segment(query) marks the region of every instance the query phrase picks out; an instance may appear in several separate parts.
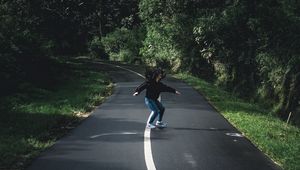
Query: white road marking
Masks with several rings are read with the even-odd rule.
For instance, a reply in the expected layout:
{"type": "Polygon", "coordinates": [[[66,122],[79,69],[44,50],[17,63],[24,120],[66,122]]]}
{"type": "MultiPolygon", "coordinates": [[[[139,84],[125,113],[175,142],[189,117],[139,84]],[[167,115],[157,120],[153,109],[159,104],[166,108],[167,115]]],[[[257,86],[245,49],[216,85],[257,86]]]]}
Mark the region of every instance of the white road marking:
{"type": "Polygon", "coordinates": [[[228,136],[237,137],[244,137],[242,134],[238,133],[224,133],[228,136]]]}
{"type": "Polygon", "coordinates": [[[146,165],[148,170],[156,170],[156,169],[153,159],[151,145],[151,139],[150,135],[151,133],[151,129],[146,127],[144,133],[144,153],[146,165]]]}
{"type": "Polygon", "coordinates": [[[114,67],[122,69],[133,73],[138,75],[139,76],[143,78],[146,78],[141,74],[139,73],[129,69],[123,67],[118,65],[111,64],[100,62],[98,61],[97,63],[109,65],[114,67]]]}
{"type": "Polygon", "coordinates": [[[197,163],[193,157],[192,154],[186,153],[184,153],[184,157],[187,162],[194,168],[198,167],[197,166],[197,163]]]}
{"type": "MultiPolygon", "coordinates": [[[[144,136],[144,153],[146,165],[148,170],[156,170],[155,164],[154,164],[152,152],[151,147],[151,140],[150,133],[151,135],[151,130],[152,129],[145,127],[144,136]]],[[[139,73],[129,69],[122,67],[118,65],[109,64],[101,62],[97,62],[99,63],[108,65],[122,69],[133,73],[143,78],[146,78],[141,74],[139,73]]],[[[149,117],[147,122],[149,121],[150,117],[149,117]]]]}
{"type": "Polygon", "coordinates": [[[119,135],[134,135],[139,133],[135,132],[121,132],[119,133],[105,133],[97,135],[90,136],[91,140],[92,139],[104,136],[119,135]]]}

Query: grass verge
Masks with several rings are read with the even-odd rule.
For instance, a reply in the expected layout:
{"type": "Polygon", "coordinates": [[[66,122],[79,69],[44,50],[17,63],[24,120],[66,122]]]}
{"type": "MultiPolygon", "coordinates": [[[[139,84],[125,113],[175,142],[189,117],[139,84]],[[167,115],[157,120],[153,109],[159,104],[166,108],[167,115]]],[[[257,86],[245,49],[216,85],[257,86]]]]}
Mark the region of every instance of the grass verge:
{"type": "Polygon", "coordinates": [[[266,109],[259,107],[258,104],[248,102],[238,98],[223,90],[207,82],[193,76],[186,74],[177,74],[175,77],[183,80],[194,87],[197,90],[202,93],[213,106],[227,119],[249,139],[261,150],[284,169],[289,170],[300,170],[300,129],[291,125],[287,125],[273,115],[266,109]]]}
{"type": "Polygon", "coordinates": [[[48,86],[39,87],[33,83],[23,82],[17,91],[9,96],[1,97],[0,101],[0,169],[10,170],[11,169],[24,169],[30,162],[34,158],[43,150],[53,145],[56,140],[61,137],[85,118],[94,107],[102,103],[106,96],[110,95],[113,87],[107,75],[100,73],[89,65],[78,60],[74,62],[66,61],[59,61],[61,66],[57,81],[48,86]]]}

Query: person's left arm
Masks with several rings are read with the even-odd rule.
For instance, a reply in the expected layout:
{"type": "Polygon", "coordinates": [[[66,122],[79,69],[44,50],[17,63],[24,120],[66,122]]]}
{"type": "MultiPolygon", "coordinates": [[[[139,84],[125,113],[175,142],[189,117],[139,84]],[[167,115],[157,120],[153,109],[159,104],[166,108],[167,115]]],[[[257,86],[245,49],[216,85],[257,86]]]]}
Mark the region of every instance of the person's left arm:
{"type": "Polygon", "coordinates": [[[175,89],[160,82],[160,88],[161,92],[169,92],[179,94],[177,95],[182,94],[180,92],[175,89]]]}

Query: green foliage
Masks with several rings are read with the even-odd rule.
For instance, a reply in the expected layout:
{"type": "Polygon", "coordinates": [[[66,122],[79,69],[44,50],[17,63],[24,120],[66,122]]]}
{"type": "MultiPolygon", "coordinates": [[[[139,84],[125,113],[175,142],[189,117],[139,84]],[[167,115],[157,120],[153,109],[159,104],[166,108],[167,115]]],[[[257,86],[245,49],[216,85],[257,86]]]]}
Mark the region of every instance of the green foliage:
{"type": "Polygon", "coordinates": [[[258,66],[260,74],[261,79],[262,77],[262,81],[261,92],[264,93],[259,95],[264,98],[270,97],[274,97],[280,93],[282,87],[281,86],[285,72],[284,70],[285,70],[286,65],[284,65],[276,58],[272,55],[267,53],[262,53],[257,55],[258,66]]]}
{"type": "Polygon", "coordinates": [[[18,92],[0,98],[0,169],[24,169],[40,152],[49,147],[59,138],[68,132],[86,116],[93,108],[103,102],[104,98],[110,94],[112,90],[111,82],[106,75],[95,70],[90,67],[91,63],[82,62],[74,61],[63,62],[64,68],[56,68],[61,71],[56,76],[60,78],[45,87],[39,87],[29,82],[21,84],[18,88],[18,92]]]}
{"type": "Polygon", "coordinates": [[[209,15],[202,17],[198,22],[198,26],[194,28],[195,38],[200,47],[204,49],[202,54],[205,56],[205,53],[210,52],[209,58],[206,57],[214,66],[214,68],[218,82],[216,83],[223,85],[237,93],[243,92],[244,96],[250,93],[255,89],[252,89],[255,82],[253,73],[255,70],[255,61],[253,58],[254,50],[254,37],[251,33],[251,31],[247,26],[249,14],[251,16],[251,11],[235,4],[233,4],[221,11],[211,11],[209,15]]]}
{"type": "MultiPolygon", "coordinates": [[[[300,99],[298,94],[299,84],[299,65],[300,51],[296,46],[300,46],[300,42],[298,38],[300,34],[299,14],[295,12],[293,8],[297,8],[297,4],[292,8],[293,1],[280,2],[272,4],[273,3],[267,1],[261,4],[267,6],[268,4],[269,8],[258,8],[260,15],[257,22],[255,31],[260,39],[259,43],[260,47],[257,51],[256,59],[258,62],[258,74],[260,78],[260,83],[259,87],[264,93],[268,97],[272,96],[273,100],[272,101],[274,106],[274,112],[279,113],[283,118],[287,118],[288,113],[292,112],[296,115],[299,115],[299,103],[300,99]]],[[[296,116],[292,118],[295,122],[300,120],[296,116]]]]}
{"type": "Polygon", "coordinates": [[[89,52],[92,57],[99,58],[107,60],[108,59],[108,55],[105,51],[104,46],[101,41],[101,38],[97,36],[95,36],[89,44],[88,47],[89,52]]]}
{"type": "Polygon", "coordinates": [[[21,0],[0,1],[0,75],[2,79],[0,86],[1,91],[1,95],[5,95],[16,90],[17,85],[27,81],[39,82],[38,79],[43,79],[48,76],[49,80],[54,79],[49,73],[53,66],[49,58],[55,56],[69,56],[84,55],[90,52],[92,56],[106,58],[100,39],[106,34],[118,27],[126,26],[129,29],[136,27],[139,22],[137,11],[137,0],[128,1],[118,0],[120,1],[110,0],[103,1],[101,0],[76,0],[72,1],[54,0],[49,1],[43,0],[39,1],[21,0]]]}
{"type": "Polygon", "coordinates": [[[174,25],[169,23],[170,24],[166,24],[162,27],[158,25],[160,24],[148,26],[147,29],[147,34],[145,39],[143,43],[143,48],[141,49],[141,53],[145,61],[150,65],[158,65],[163,63],[167,63],[164,67],[167,67],[171,65],[180,55],[180,51],[177,46],[172,40],[175,36],[178,31],[177,31],[175,26],[174,25]]]}
{"type": "Polygon", "coordinates": [[[191,44],[191,37],[187,36],[190,31],[191,20],[185,13],[180,13],[186,6],[186,2],[172,1],[151,1],[145,0],[140,2],[139,6],[140,10],[140,15],[147,30],[145,39],[143,42],[143,46],[140,52],[146,63],[153,66],[169,67],[173,70],[176,71],[183,67],[182,58],[188,50],[186,50],[191,44]]]}
{"type": "Polygon", "coordinates": [[[277,0],[246,0],[242,1],[234,0],[203,0],[199,1],[177,0],[134,0],[130,1],[118,0],[82,0],[66,1],[58,0],[44,1],[12,0],[0,2],[0,75],[2,79],[0,86],[1,95],[7,95],[12,92],[19,90],[20,84],[26,87],[28,82],[37,86],[42,87],[56,79],[53,73],[59,72],[57,65],[51,62],[48,56],[84,54],[88,52],[94,57],[107,58],[114,60],[130,62],[142,61],[153,66],[168,67],[175,71],[187,71],[215,82],[218,85],[224,87],[231,92],[245,98],[258,100],[266,106],[272,107],[274,113],[279,113],[282,118],[287,118],[288,113],[293,112],[292,121],[300,123],[300,60],[300,5],[294,0],[281,1],[277,0]]]}
{"type": "MultiPolygon", "coordinates": [[[[273,112],[278,113],[285,119],[290,111],[299,116],[299,86],[299,64],[298,62],[300,53],[299,49],[300,43],[299,39],[300,35],[299,5],[294,1],[278,1],[280,0],[252,1],[187,1],[169,0],[165,1],[153,0],[143,0],[139,2],[139,13],[147,32],[140,53],[148,65],[159,65],[163,67],[170,67],[175,71],[182,70],[211,80],[215,80],[216,84],[224,87],[228,90],[245,98],[258,100],[270,107],[273,107],[273,112]]],[[[292,120],[297,120],[296,115],[292,120]]]]}
{"type": "MultiPolygon", "coordinates": [[[[291,91],[296,92],[291,88],[292,82],[299,82],[295,76],[298,72],[295,66],[289,62],[299,58],[299,50],[295,47],[296,43],[300,45],[298,39],[299,31],[298,16],[289,10],[289,16],[286,12],[288,4],[293,2],[282,2],[268,1],[251,3],[246,1],[238,1],[226,5],[218,10],[205,11],[205,15],[200,16],[194,29],[195,40],[198,44],[202,54],[213,66],[217,80],[217,84],[224,86],[228,89],[242,96],[254,97],[255,91],[257,91],[258,97],[265,101],[271,105],[276,106],[274,112],[280,113],[286,116],[292,109],[297,113],[296,104],[299,99],[296,95],[292,95],[291,91]],[[291,101],[294,105],[290,106],[291,101]],[[291,73],[290,69],[294,70],[291,73]]],[[[293,83],[293,86],[298,83],[293,83]]]]}
{"type": "Polygon", "coordinates": [[[101,40],[105,50],[108,54],[111,60],[118,61],[123,61],[131,63],[138,61],[136,60],[141,60],[139,55],[139,51],[141,46],[141,42],[144,34],[143,28],[130,30],[126,28],[122,27],[123,28],[119,28],[115,29],[115,31],[108,34],[104,37],[101,40]]]}

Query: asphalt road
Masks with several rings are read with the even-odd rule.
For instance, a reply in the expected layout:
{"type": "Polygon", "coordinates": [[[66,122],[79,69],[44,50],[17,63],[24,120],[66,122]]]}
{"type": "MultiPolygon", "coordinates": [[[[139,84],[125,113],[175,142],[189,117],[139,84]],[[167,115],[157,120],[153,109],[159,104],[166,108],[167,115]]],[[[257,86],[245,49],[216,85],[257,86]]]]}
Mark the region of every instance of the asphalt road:
{"type": "Polygon", "coordinates": [[[281,169],[255,147],[249,140],[244,137],[218,113],[211,107],[205,99],[190,86],[182,82],[169,77],[163,80],[163,82],[175,88],[183,94],[179,96],[169,93],[162,93],[162,101],[166,109],[164,121],[168,122],[168,128],[151,130],[151,136],[149,140],[145,136],[145,123],[150,113],[144,103],[144,97],[145,91],[138,96],[134,97],[131,95],[136,86],[143,82],[143,78],[136,74],[124,69],[98,63],[94,66],[109,73],[115,82],[116,86],[114,93],[108,100],[99,107],[82,123],[69,134],[60,140],[52,147],[41,154],[31,165],[28,170],[101,170],[117,169],[128,170],[141,170],[155,168],[159,170],[188,170],[192,169],[205,170],[272,170],[281,169]],[[152,158],[154,167],[147,167],[146,162],[148,158],[152,158]],[[151,148],[145,148],[145,142],[150,142],[151,148]]]}

